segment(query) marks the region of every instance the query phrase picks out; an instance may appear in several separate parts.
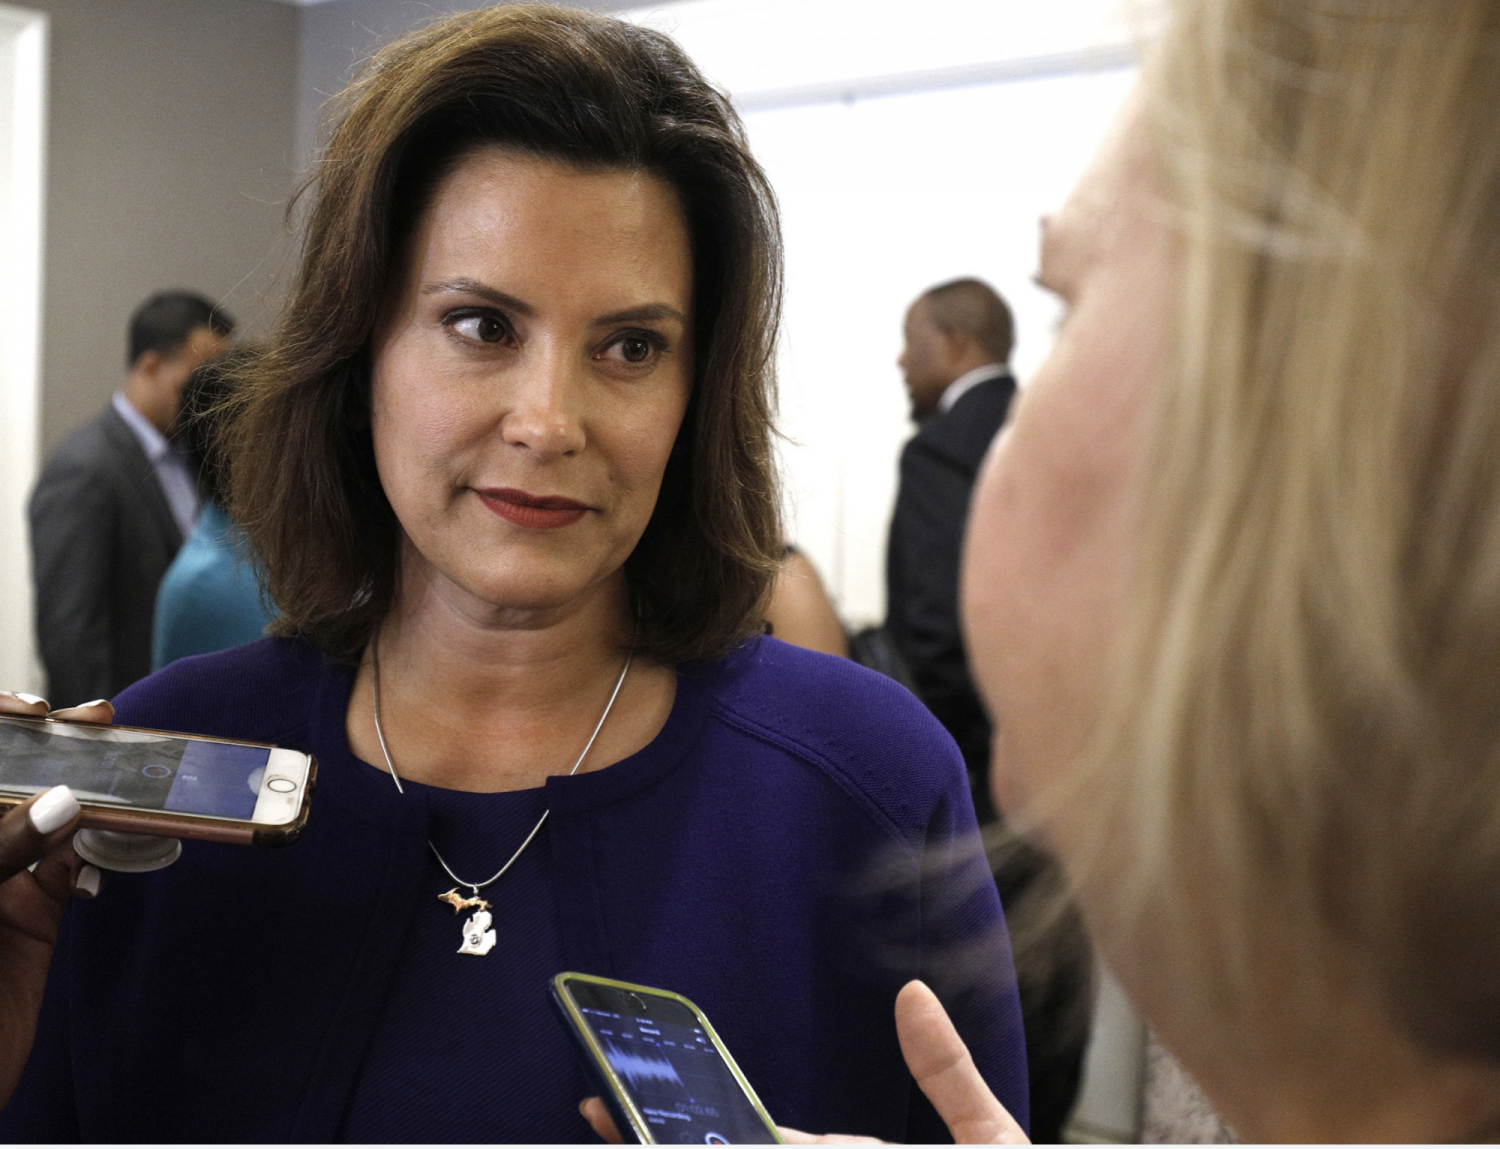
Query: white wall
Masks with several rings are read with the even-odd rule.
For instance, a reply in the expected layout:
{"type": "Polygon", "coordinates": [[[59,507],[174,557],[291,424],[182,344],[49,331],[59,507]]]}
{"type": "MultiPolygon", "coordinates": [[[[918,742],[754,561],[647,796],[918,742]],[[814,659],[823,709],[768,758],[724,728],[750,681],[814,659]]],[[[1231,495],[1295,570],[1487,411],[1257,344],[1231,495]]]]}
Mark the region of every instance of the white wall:
{"type": "Polygon", "coordinates": [[[1033,285],[1038,220],[1063,201],[1132,81],[1129,70],[1112,70],[748,114],[745,118],[756,153],[769,172],[781,200],[787,248],[787,305],[782,377],[783,452],[792,536],[818,564],[847,619],[856,624],[884,618],[884,551],[900,446],[911,433],[905,392],[896,365],[904,310],[922,289],[959,275],[978,275],[997,288],[1015,312],[1018,336],[1014,365],[1023,381],[1047,353],[1056,316],[1055,302],[1033,285]]]}
{"type": "Polygon", "coordinates": [[[6,689],[39,690],[42,676],[36,659],[32,630],[32,596],[25,504],[37,465],[40,434],[41,305],[46,73],[48,21],[42,14],[0,4],[0,682],[6,689]]]}
{"type": "Polygon", "coordinates": [[[1019,333],[1014,365],[1023,383],[1049,348],[1057,308],[1033,283],[1038,219],[1058,206],[1083,169],[1133,83],[1133,39],[1113,0],[887,0],[687,0],[623,13],[675,36],[711,78],[727,89],[743,113],[753,149],[772,179],[783,212],[787,261],[787,302],[781,378],[784,474],[791,536],[817,564],[845,619],[856,625],[884,619],[884,549],[900,447],[912,430],[896,361],[904,309],[922,290],[948,278],[973,274],[989,280],[1013,306],[1019,333]]]}

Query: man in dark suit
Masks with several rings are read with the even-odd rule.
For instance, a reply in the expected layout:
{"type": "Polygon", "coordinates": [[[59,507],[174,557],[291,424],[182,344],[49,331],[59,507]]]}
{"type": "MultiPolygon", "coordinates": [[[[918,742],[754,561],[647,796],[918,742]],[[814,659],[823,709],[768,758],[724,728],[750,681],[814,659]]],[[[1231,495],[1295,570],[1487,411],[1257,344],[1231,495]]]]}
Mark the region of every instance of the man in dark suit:
{"type": "Polygon", "coordinates": [[[919,430],[902,450],[898,493],[887,548],[887,631],[908,669],[918,695],[956,740],[969,770],[976,806],[982,822],[995,817],[987,786],[990,726],[971,679],[959,624],[957,597],[961,546],[969,503],[979,464],[1005,417],[1016,387],[1008,367],[1013,341],[1013,321],[1008,306],[992,288],[977,279],[959,279],[929,289],[911,305],[905,320],[905,345],[899,360],[919,430]]]}
{"type": "MultiPolygon", "coordinates": [[[[918,694],[956,740],[968,767],[976,811],[982,824],[998,821],[988,785],[991,727],[969,675],[957,608],[960,553],[971,493],[981,461],[1005,418],[1017,388],[1007,366],[1014,342],[1012,316],[1004,300],[981,280],[959,279],[928,290],[910,307],[905,320],[905,346],[899,360],[919,430],[902,450],[899,487],[887,553],[888,634],[903,660],[918,694]]],[[[1091,1003],[1091,949],[1078,913],[1061,905],[1061,876],[1044,853],[995,827],[991,831],[991,864],[1006,914],[1025,943],[1017,952],[1017,972],[1029,1060],[1032,1137],[1039,1143],[1058,1142],[1079,1090],[1091,1003]]]]}
{"type": "Polygon", "coordinates": [[[155,597],[162,577],[197,517],[198,498],[190,461],[165,435],[178,411],[183,386],[194,367],[225,349],[233,321],[207,300],[185,291],[155,294],[139,307],[130,320],[127,382],[100,415],[68,435],[49,456],[31,498],[29,510],[38,643],[49,680],[49,698],[55,707],[113,696],[149,672],[155,597]]]}

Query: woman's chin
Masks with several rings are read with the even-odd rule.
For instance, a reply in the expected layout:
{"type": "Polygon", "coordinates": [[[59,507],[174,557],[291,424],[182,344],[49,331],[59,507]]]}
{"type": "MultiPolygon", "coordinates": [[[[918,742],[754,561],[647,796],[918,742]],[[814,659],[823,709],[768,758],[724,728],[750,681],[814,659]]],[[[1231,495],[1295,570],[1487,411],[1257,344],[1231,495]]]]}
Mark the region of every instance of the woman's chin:
{"type": "Polygon", "coordinates": [[[550,564],[527,565],[522,568],[507,569],[503,574],[481,571],[445,573],[442,580],[455,590],[465,609],[497,617],[506,625],[549,625],[577,610],[586,609],[598,602],[602,583],[607,587],[613,580],[587,578],[574,569],[559,570],[550,564]]]}

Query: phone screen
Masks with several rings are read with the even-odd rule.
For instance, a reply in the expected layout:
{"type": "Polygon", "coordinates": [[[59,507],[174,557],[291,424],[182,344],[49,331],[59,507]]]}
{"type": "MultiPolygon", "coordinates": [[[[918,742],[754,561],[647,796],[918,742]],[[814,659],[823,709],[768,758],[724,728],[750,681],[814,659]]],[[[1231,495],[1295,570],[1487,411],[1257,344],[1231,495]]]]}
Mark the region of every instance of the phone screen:
{"type": "Polygon", "coordinates": [[[768,1143],[771,1139],[766,1124],[690,1009],[671,999],[582,982],[570,982],[568,988],[616,1075],[624,1082],[659,1143],[702,1144],[768,1143]]]}
{"type": "Polygon", "coordinates": [[[80,801],[242,820],[253,818],[270,749],[107,728],[47,724],[0,718],[0,790],[27,795],[63,782],[70,786],[80,801]]]}

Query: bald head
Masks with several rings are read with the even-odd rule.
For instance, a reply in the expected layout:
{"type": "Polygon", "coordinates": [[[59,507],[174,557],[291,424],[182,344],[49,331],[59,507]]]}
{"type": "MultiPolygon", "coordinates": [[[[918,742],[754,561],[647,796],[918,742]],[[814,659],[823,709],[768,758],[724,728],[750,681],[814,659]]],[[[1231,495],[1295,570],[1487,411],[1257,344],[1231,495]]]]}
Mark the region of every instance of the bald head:
{"type": "Polygon", "coordinates": [[[1008,364],[1014,343],[1013,320],[1009,307],[995,290],[981,280],[971,278],[955,279],[930,289],[920,298],[925,301],[929,319],[940,332],[965,338],[973,342],[986,356],[986,362],[1008,364]]]}
{"type": "Polygon", "coordinates": [[[909,309],[904,326],[905,344],[899,361],[911,400],[913,416],[920,419],[933,414],[946,387],[971,370],[992,364],[1008,364],[1014,340],[1012,315],[1006,303],[991,287],[978,279],[964,278],[947,282],[927,290],[909,309]]]}

